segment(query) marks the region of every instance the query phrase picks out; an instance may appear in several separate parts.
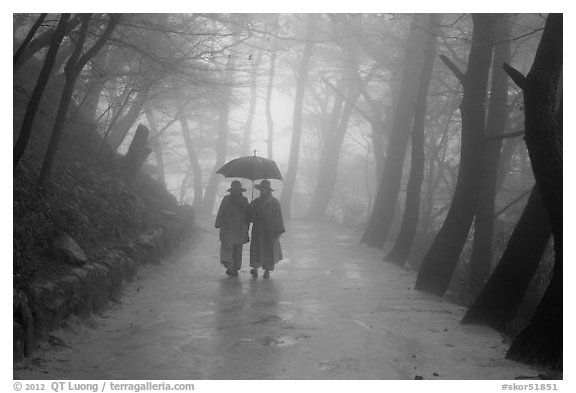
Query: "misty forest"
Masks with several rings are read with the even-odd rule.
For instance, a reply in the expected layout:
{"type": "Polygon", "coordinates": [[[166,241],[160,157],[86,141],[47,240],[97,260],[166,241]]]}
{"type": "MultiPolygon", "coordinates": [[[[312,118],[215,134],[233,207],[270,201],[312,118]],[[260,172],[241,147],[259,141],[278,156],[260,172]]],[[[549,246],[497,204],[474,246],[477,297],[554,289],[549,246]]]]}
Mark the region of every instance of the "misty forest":
{"type": "Polygon", "coordinates": [[[20,379],[466,379],[563,378],[562,116],[563,14],[57,14],[13,14],[13,274],[14,376],[20,379]],[[216,216],[234,186],[231,180],[240,180],[247,202],[256,201],[269,180],[286,228],[279,240],[283,255],[268,280],[251,270],[254,244],[243,245],[243,267],[224,272],[216,216]],[[235,158],[275,164],[280,175],[230,175],[218,170],[235,158]]]}

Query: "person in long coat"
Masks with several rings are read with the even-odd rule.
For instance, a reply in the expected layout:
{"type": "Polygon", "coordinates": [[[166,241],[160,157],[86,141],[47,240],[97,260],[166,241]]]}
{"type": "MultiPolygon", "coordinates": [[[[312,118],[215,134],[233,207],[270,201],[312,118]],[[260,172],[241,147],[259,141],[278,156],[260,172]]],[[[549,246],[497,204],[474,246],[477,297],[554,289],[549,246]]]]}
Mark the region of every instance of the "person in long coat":
{"type": "Polygon", "coordinates": [[[242,249],[244,244],[249,242],[249,236],[248,232],[250,220],[249,213],[249,204],[247,198],[242,195],[245,190],[237,179],[231,183],[231,187],[227,190],[230,194],[225,196],[222,201],[217,214],[215,223],[215,227],[220,229],[219,234],[219,238],[221,243],[220,252],[220,259],[221,263],[226,269],[226,274],[230,276],[237,276],[242,264],[242,249]]]}
{"type": "Polygon", "coordinates": [[[279,237],[285,232],[280,203],[272,194],[271,183],[267,180],[263,180],[254,187],[260,191],[260,196],[250,203],[250,218],[253,224],[251,233],[250,254],[250,259],[251,273],[254,278],[258,277],[258,270],[261,266],[265,271],[263,277],[269,279],[270,271],[274,270],[275,264],[283,258],[279,237]]]}

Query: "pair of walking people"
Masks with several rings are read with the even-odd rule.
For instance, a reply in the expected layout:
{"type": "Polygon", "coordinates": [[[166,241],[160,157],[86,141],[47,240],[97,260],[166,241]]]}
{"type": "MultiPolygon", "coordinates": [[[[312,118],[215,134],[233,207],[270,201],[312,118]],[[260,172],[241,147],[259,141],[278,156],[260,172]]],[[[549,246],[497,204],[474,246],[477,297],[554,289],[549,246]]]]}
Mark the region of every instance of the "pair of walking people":
{"type": "Polygon", "coordinates": [[[230,276],[237,276],[242,264],[242,249],[244,244],[250,242],[250,273],[254,278],[258,277],[258,269],[263,267],[264,273],[263,278],[269,278],[270,272],[274,270],[275,264],[283,258],[279,238],[285,231],[280,204],[278,200],[272,196],[271,183],[267,180],[263,180],[254,187],[260,191],[260,195],[250,203],[242,193],[246,191],[238,180],[234,180],[228,190],[229,194],[224,197],[219,208],[215,223],[215,227],[220,229],[220,262],[226,269],[226,274],[230,276]],[[251,236],[249,236],[249,226],[252,222],[251,236]]]}

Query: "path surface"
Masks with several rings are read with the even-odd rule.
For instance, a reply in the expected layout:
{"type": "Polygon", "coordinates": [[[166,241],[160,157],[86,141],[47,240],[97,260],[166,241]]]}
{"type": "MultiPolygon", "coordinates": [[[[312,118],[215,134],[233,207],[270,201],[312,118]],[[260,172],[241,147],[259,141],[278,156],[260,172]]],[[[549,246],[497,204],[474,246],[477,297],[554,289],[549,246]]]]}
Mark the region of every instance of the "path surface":
{"type": "Polygon", "coordinates": [[[269,280],[250,278],[246,246],[244,264],[239,278],[228,278],[218,263],[218,233],[210,228],[200,229],[184,251],[159,266],[146,266],[141,268],[137,279],[128,286],[120,304],[114,304],[103,314],[83,323],[70,323],[68,327],[55,333],[50,347],[14,370],[14,379],[371,379],[414,379],[416,375],[428,379],[512,379],[517,376],[536,376],[538,370],[503,359],[507,345],[499,334],[487,328],[459,324],[465,309],[412,289],[416,278],[413,273],[381,260],[381,251],[358,245],[359,234],[345,229],[293,222],[281,239],[286,259],[279,264],[269,280]]]}

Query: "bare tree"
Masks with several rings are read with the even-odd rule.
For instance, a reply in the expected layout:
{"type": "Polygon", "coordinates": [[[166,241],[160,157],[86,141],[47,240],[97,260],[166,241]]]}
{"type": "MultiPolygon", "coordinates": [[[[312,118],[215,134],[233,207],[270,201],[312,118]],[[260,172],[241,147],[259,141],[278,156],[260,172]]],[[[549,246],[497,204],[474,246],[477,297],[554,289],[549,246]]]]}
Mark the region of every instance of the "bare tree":
{"type": "Polygon", "coordinates": [[[152,109],[148,106],[145,110],[146,117],[148,121],[151,136],[150,136],[149,140],[153,150],[156,162],[156,173],[158,182],[164,186],[166,186],[165,177],[165,168],[161,142],[161,135],[159,132],[157,122],[152,109]]]}
{"type": "Polygon", "coordinates": [[[368,224],[360,242],[372,247],[383,247],[386,242],[395,211],[400,190],[403,166],[414,114],[413,101],[418,88],[418,80],[423,62],[423,50],[426,40],[426,34],[420,26],[428,24],[422,21],[429,17],[419,15],[413,17],[409,35],[406,45],[403,71],[401,75],[400,89],[390,137],[388,144],[382,175],[368,224]]]}
{"type": "Polygon", "coordinates": [[[67,63],[65,69],[65,75],[66,79],[51,136],[44,159],[40,173],[38,184],[39,188],[46,188],[50,179],[55,160],[57,150],[67,116],[68,108],[70,102],[74,91],[74,86],[78,76],[86,64],[100,49],[107,41],[116,25],[121,18],[121,14],[111,14],[110,19],[105,30],[93,45],[82,55],[83,46],[88,30],[88,26],[91,18],[91,14],[83,14],[78,40],[75,49],[67,63]]]}
{"type": "Polygon", "coordinates": [[[314,14],[309,14],[307,22],[306,42],[299,67],[296,94],[293,117],[292,135],[291,142],[289,163],[282,192],[280,199],[284,216],[287,218],[291,218],[291,200],[296,180],[300,150],[300,144],[302,129],[303,104],[307,81],[309,64],[312,55],[313,41],[316,21],[314,14]]]}
{"type": "Polygon", "coordinates": [[[407,187],[404,213],[401,226],[395,243],[391,251],[384,259],[402,265],[407,261],[416,232],[420,209],[420,197],[421,187],[424,176],[425,159],[424,144],[424,135],[428,90],[432,77],[437,38],[439,31],[440,15],[431,13],[429,25],[429,35],[425,51],[425,58],[419,83],[411,140],[411,169],[407,187]]]}
{"type": "MultiPolygon", "coordinates": [[[[479,193],[480,194],[474,222],[474,238],[470,263],[470,290],[473,297],[477,296],[489,275],[491,269],[494,231],[493,229],[497,178],[501,146],[501,140],[487,142],[485,146],[482,175],[479,193]]],[[[510,61],[510,26],[509,15],[504,14],[498,16],[496,23],[496,43],[494,51],[490,97],[485,136],[490,137],[501,135],[505,130],[509,113],[507,100],[508,96],[508,78],[501,65],[510,61]]]]}
{"type": "Polygon", "coordinates": [[[130,105],[126,111],[122,111],[126,106],[126,102],[118,108],[123,114],[114,117],[115,119],[115,123],[106,139],[106,141],[112,151],[116,152],[126,137],[130,129],[141,115],[150,94],[151,89],[151,85],[144,82],[145,85],[139,88],[131,101],[130,105]]]}
{"type": "Polygon", "coordinates": [[[13,170],[15,171],[24,153],[30,137],[35,116],[39,107],[46,86],[50,77],[57,53],[65,34],[70,16],[70,14],[62,14],[54,33],[51,37],[52,39],[36,84],[25,113],[19,135],[13,151],[13,170]]]}
{"type": "Polygon", "coordinates": [[[202,172],[191,136],[191,132],[186,117],[181,114],[180,119],[181,129],[190,164],[189,166],[193,172],[194,186],[194,197],[192,206],[195,212],[201,211],[203,197],[202,178],[202,172]]]}
{"type": "Polygon", "coordinates": [[[562,369],[563,335],[563,206],[562,202],[563,188],[563,170],[561,78],[563,65],[563,14],[549,14],[546,20],[544,31],[531,68],[527,76],[523,76],[519,71],[505,64],[505,70],[524,93],[525,115],[525,140],[528,149],[536,183],[547,211],[554,240],[555,263],[550,284],[527,327],[515,338],[507,354],[509,358],[533,364],[539,364],[556,369],[562,369]]]}
{"type": "Polygon", "coordinates": [[[38,17],[30,29],[28,33],[13,56],[13,66],[17,63],[20,57],[33,38],[39,28],[48,14],[44,13],[38,17]]]}
{"type": "MultiPolygon", "coordinates": [[[[250,101],[247,118],[243,129],[242,152],[243,156],[249,155],[250,151],[251,136],[254,117],[257,104],[258,92],[258,72],[262,57],[262,50],[259,50],[253,63],[250,78],[250,101]]],[[[250,55],[253,59],[254,55],[250,55]]]]}
{"type": "MultiPolygon", "coordinates": [[[[267,154],[268,158],[273,159],[274,125],[271,109],[272,94],[274,86],[274,79],[276,71],[276,63],[278,48],[278,40],[275,36],[272,52],[271,50],[270,61],[269,75],[265,102],[266,108],[266,116],[268,132],[267,145],[267,154]]],[[[277,13],[274,17],[273,32],[276,36],[279,29],[279,17],[277,13]]]]}
{"type": "Polygon", "coordinates": [[[547,214],[537,187],[534,187],[522,214],[509,240],[496,268],[463,319],[461,323],[485,324],[499,331],[503,332],[508,322],[513,318],[523,299],[540,262],[551,235],[547,214]]]}
{"type": "MultiPolygon", "coordinates": [[[[51,44],[53,37],[56,33],[56,29],[51,29],[39,35],[28,43],[24,49],[19,55],[13,65],[13,72],[16,73],[22,66],[28,60],[42,49],[51,44]]],[[[74,18],[69,19],[63,34],[67,34],[77,27],[81,20],[79,14],[73,17],[74,18]]]]}
{"type": "Polygon", "coordinates": [[[215,173],[219,168],[225,164],[226,158],[227,145],[229,128],[228,127],[230,107],[230,102],[232,91],[232,86],[234,79],[234,72],[237,54],[232,50],[229,55],[224,76],[224,81],[225,85],[222,90],[218,99],[218,109],[219,107],[216,149],[216,162],[204,194],[202,211],[206,214],[211,214],[215,201],[218,185],[220,181],[220,175],[215,173]]]}
{"type": "Polygon", "coordinates": [[[422,262],[416,282],[416,289],[442,296],[447,289],[467,238],[475,213],[478,195],[477,191],[478,183],[481,173],[483,153],[483,141],[485,129],[485,107],[488,78],[492,57],[494,26],[494,14],[473,14],[473,35],[467,71],[463,74],[445,55],[441,58],[461,82],[463,89],[463,97],[460,109],[462,121],[461,155],[457,181],[450,208],[443,224],[422,262]]]}
{"type": "Polygon", "coordinates": [[[373,76],[372,72],[363,79],[358,78],[358,71],[357,54],[353,47],[348,47],[344,55],[348,60],[344,66],[343,75],[339,82],[339,86],[346,86],[345,93],[339,88],[333,86],[327,82],[337,93],[330,122],[326,128],[320,153],[317,181],[309,211],[308,218],[315,220],[323,220],[331,201],[338,178],[338,168],[343,142],[347,132],[352,114],[355,109],[361,91],[373,76]]]}

